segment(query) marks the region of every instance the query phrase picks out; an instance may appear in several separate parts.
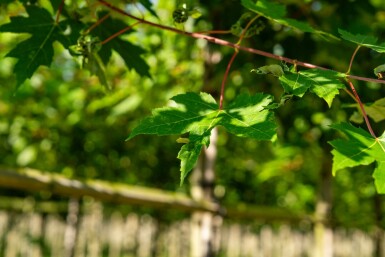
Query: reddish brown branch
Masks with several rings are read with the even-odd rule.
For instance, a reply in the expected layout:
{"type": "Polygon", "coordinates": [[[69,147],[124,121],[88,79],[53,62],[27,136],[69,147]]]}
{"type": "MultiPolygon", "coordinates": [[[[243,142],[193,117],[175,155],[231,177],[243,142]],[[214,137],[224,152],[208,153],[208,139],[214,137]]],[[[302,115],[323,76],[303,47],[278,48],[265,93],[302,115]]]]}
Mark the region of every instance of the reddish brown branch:
{"type": "Polygon", "coordinates": [[[59,22],[60,16],[62,12],[64,6],[64,2],[66,1],[62,0],[58,8],[57,14],[56,15],[55,24],[58,24],[59,22]]]}
{"type": "Polygon", "coordinates": [[[356,91],[354,86],[350,80],[347,80],[348,83],[353,93],[355,98],[358,103],[363,116],[366,124],[371,135],[375,138],[377,138],[372,128],[368,118],[367,114],[363,105],[359,97],[359,96],[356,91]]]}
{"type": "Polygon", "coordinates": [[[234,60],[238,53],[238,50],[236,50],[233,54],[228,64],[222,81],[220,97],[219,105],[219,109],[222,110],[223,108],[223,104],[224,96],[225,86],[230,69],[234,60]]]}
{"type": "Polygon", "coordinates": [[[114,38],[133,28],[135,26],[140,23],[139,21],[135,23],[117,32],[106,39],[101,43],[102,45],[108,42],[114,38]]]}
{"type": "MultiPolygon", "coordinates": [[[[224,95],[225,91],[225,87],[228,75],[232,65],[239,51],[238,49],[235,49],[235,51],[230,60],[226,68],[226,70],[222,81],[220,97],[220,102],[219,107],[221,111],[223,108],[224,95]]],[[[244,28],[236,45],[240,45],[244,38],[244,35],[245,37],[247,31],[251,25],[259,16],[259,15],[249,21],[245,28],[244,28]]]]}
{"type": "Polygon", "coordinates": [[[231,34],[231,31],[229,30],[212,30],[208,31],[204,31],[196,32],[194,33],[203,34],[231,34]]]}
{"type": "Polygon", "coordinates": [[[110,16],[110,15],[108,12],[107,14],[103,16],[103,17],[99,19],[86,30],[85,34],[89,33],[91,31],[98,26],[110,16]]]}

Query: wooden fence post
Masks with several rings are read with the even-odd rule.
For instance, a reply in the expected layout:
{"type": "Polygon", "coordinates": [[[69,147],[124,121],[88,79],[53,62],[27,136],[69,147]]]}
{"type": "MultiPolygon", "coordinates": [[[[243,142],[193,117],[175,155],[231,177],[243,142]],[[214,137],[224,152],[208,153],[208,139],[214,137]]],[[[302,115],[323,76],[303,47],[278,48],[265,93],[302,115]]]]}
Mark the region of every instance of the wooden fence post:
{"type": "Polygon", "coordinates": [[[79,217],[79,199],[77,198],[70,198],[68,202],[68,211],[66,221],[66,227],[64,237],[64,256],[67,257],[73,257],[75,252],[75,247],[77,238],[77,234],[79,217]]]}

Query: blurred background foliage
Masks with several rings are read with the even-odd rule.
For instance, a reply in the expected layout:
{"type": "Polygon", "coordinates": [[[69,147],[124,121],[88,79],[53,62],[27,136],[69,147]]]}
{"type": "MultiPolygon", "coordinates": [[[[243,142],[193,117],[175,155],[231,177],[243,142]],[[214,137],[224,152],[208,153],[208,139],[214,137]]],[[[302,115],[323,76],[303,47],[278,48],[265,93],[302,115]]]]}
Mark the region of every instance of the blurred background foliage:
{"type": "MultiPolygon", "coordinates": [[[[100,179],[177,191],[188,192],[188,183],[179,188],[179,163],[176,157],[181,145],[176,142],[177,137],[140,136],[129,141],[125,141],[133,127],[153,109],[167,104],[169,99],[178,93],[206,91],[218,98],[224,71],[234,50],[164,31],[144,25],[135,27],[135,32],[125,35],[124,39],[141,46],[147,51],[143,56],[150,67],[151,78],[141,77],[133,71],[128,71],[121,57],[115,54],[106,69],[107,78],[113,89],[107,92],[96,77],[81,69],[79,60],[73,57],[60,44],[55,45],[55,58],[50,68],[42,67],[19,88],[15,88],[15,77],[11,70],[16,60],[3,57],[23,36],[7,33],[0,33],[0,165],[8,167],[29,167],[62,174],[74,178],[100,179]]],[[[220,128],[216,166],[217,184],[215,192],[222,203],[233,204],[244,202],[258,205],[281,206],[296,211],[314,212],[323,164],[331,162],[329,141],[339,136],[328,127],[332,123],[349,120],[356,109],[344,107],[355,102],[342,91],[330,109],[323,100],[311,95],[292,99],[277,111],[276,116],[279,126],[277,143],[268,143],[233,137],[220,128]]],[[[306,21],[317,28],[337,35],[338,27],[351,32],[378,36],[384,42],[385,7],[380,0],[356,1],[352,0],[334,1],[290,0],[285,2],[291,18],[306,21]]],[[[345,42],[329,40],[287,29],[261,18],[259,22],[264,29],[257,35],[244,41],[243,45],[346,72],[355,46],[345,42]]],[[[339,172],[332,180],[333,202],[332,220],[334,225],[369,229],[375,222],[375,197],[383,201],[383,196],[376,196],[371,175],[373,168],[368,166],[339,172]]],[[[266,92],[278,98],[284,92],[275,77],[250,74],[251,69],[278,62],[247,53],[240,53],[233,64],[224,96],[229,101],[241,92],[266,92]]],[[[245,10],[241,6],[240,1],[231,0],[189,1],[203,13],[198,19],[189,19],[183,26],[186,31],[229,30],[245,10]]],[[[173,26],[172,12],[177,4],[172,1],[152,1],[159,18],[147,14],[145,10],[132,4],[126,5],[128,11],[158,23],[173,26]]],[[[373,68],[384,63],[384,57],[366,49],[361,49],[355,60],[351,74],[374,78],[373,68]]],[[[373,102],[385,94],[384,86],[370,83],[354,82],[363,102],[373,102]]],[[[8,23],[10,16],[25,13],[20,2],[7,1],[0,5],[0,24],[8,23]]],[[[385,129],[384,122],[373,124],[378,135],[385,129]]],[[[87,12],[87,1],[68,1],[82,7],[87,12]]],[[[49,1],[41,0],[36,3],[52,11],[49,1]]],[[[219,35],[219,37],[236,43],[237,38],[231,35],[219,35]]],[[[11,194],[8,190],[2,190],[2,194],[11,194]]],[[[114,15],[120,19],[127,21],[125,17],[114,15]]]]}

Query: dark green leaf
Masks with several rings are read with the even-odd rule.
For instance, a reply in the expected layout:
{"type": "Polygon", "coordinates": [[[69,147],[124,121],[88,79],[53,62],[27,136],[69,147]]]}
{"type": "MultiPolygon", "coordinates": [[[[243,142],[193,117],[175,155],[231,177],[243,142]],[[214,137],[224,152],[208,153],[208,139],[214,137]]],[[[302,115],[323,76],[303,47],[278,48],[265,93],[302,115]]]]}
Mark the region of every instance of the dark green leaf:
{"type": "Polygon", "coordinates": [[[333,174],[336,174],[337,171],[341,169],[363,165],[368,165],[376,161],[377,165],[373,175],[378,193],[385,193],[385,140],[385,132],[380,138],[373,138],[369,133],[362,129],[358,128],[346,123],[332,125],[333,128],[339,130],[347,136],[347,139],[340,139],[331,141],[330,144],[335,148],[332,152],[333,156],[333,174]]]}
{"type": "Polygon", "coordinates": [[[272,1],[264,0],[257,0],[259,1],[251,0],[242,0],[242,5],[246,8],[254,12],[258,13],[258,14],[285,26],[291,27],[303,32],[313,33],[318,34],[322,36],[326,36],[330,38],[337,39],[334,35],[315,29],[311,26],[305,22],[300,21],[292,19],[286,17],[286,6],[276,3],[272,1]]]}
{"type": "Polygon", "coordinates": [[[281,24],[286,26],[291,27],[303,32],[312,33],[323,33],[325,32],[318,31],[316,30],[307,23],[292,19],[288,18],[284,19],[277,19],[276,21],[281,24]]]}
{"type": "Polygon", "coordinates": [[[11,17],[10,23],[5,24],[0,27],[0,32],[25,33],[31,34],[31,37],[17,44],[6,56],[9,57],[13,57],[18,59],[14,67],[14,73],[16,74],[17,82],[17,86],[20,86],[26,79],[30,78],[40,65],[48,66],[51,64],[54,52],[53,47],[53,43],[57,40],[61,42],[68,42],[68,40],[63,34],[62,24],[55,24],[49,12],[45,9],[34,6],[25,6],[29,17],[11,17]]]}
{"type": "Polygon", "coordinates": [[[273,1],[261,0],[256,1],[254,0],[242,0],[242,5],[246,8],[259,14],[265,17],[272,19],[278,19],[282,18],[287,15],[286,14],[286,7],[283,5],[272,2],[273,1]]]}
{"type": "MultiPolygon", "coordinates": [[[[122,57],[128,68],[133,69],[140,75],[143,76],[151,77],[148,64],[144,61],[141,55],[145,53],[144,49],[131,43],[126,40],[121,39],[121,37],[117,37],[104,44],[99,53],[102,60],[105,65],[107,64],[112,54],[113,49],[115,51],[122,57]]],[[[92,31],[92,35],[99,37],[102,41],[108,38],[117,32],[127,28],[129,26],[120,20],[108,17],[103,23],[103,26],[99,26],[92,31]]],[[[108,13],[103,12],[99,14],[102,17],[108,13]]],[[[134,30],[130,30],[126,33],[132,32],[134,30]]]]}
{"type": "Polygon", "coordinates": [[[139,1],[153,16],[158,17],[155,11],[153,10],[151,1],[149,0],[139,0],[139,1]]]}
{"type": "Polygon", "coordinates": [[[338,29],[339,32],[342,38],[348,41],[355,43],[359,45],[364,46],[381,53],[385,53],[385,43],[381,44],[376,44],[378,40],[378,39],[372,36],[357,34],[353,34],[344,30],[340,29],[338,29]]]}
{"type": "Polygon", "coordinates": [[[296,73],[286,73],[282,76],[278,77],[284,89],[288,94],[292,94],[297,96],[302,97],[307,90],[309,90],[314,93],[321,98],[323,98],[330,107],[335,96],[339,93],[339,89],[346,87],[340,80],[346,76],[344,74],[328,70],[311,69],[303,71],[296,73]]]}
{"type": "Polygon", "coordinates": [[[17,0],[2,0],[1,2],[0,0],[0,4],[5,4],[6,5],[16,1],[17,0]]]}

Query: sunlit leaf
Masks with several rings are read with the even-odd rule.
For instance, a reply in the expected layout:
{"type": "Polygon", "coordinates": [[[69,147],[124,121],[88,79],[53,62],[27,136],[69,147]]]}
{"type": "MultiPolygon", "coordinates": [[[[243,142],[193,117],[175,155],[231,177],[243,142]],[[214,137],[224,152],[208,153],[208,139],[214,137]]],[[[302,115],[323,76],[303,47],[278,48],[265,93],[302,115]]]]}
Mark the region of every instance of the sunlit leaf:
{"type": "Polygon", "coordinates": [[[201,135],[218,124],[219,120],[218,116],[220,112],[214,99],[209,94],[203,93],[200,94],[190,93],[175,96],[171,99],[178,105],[176,106],[159,108],[152,111],[152,116],[145,119],[133,130],[128,139],[130,139],[139,134],[149,134],[164,135],[181,134],[189,132],[194,134],[201,135]]]}
{"type": "Polygon", "coordinates": [[[272,140],[276,133],[276,126],[272,112],[264,108],[272,102],[272,97],[268,95],[258,94],[252,96],[245,94],[241,94],[225,109],[221,110],[211,95],[204,93],[197,94],[193,93],[187,93],[171,98],[177,105],[155,109],[150,117],[146,118],[133,130],[128,139],[130,139],[140,134],[148,134],[165,135],[190,133],[188,143],[182,147],[178,157],[182,161],[181,166],[182,175],[181,178],[183,180],[188,172],[193,168],[203,145],[208,145],[210,131],[217,126],[223,126],[226,130],[235,135],[241,137],[247,137],[259,140],[272,140]]]}
{"type": "Polygon", "coordinates": [[[153,110],[152,116],[145,119],[133,130],[128,139],[132,138],[139,134],[151,134],[162,135],[181,134],[189,132],[194,134],[201,135],[218,125],[222,126],[230,132],[238,136],[249,137],[260,140],[270,140],[274,137],[276,127],[274,122],[272,112],[263,109],[272,101],[272,96],[261,94],[251,96],[244,94],[239,95],[226,109],[219,110],[218,106],[214,99],[208,94],[204,93],[197,94],[193,93],[185,93],[187,94],[177,95],[171,99],[178,105],[175,107],[166,107],[153,110]]]}
{"type": "Polygon", "coordinates": [[[345,75],[344,74],[329,70],[310,69],[305,71],[295,72],[290,72],[284,73],[284,75],[279,77],[280,82],[284,89],[286,93],[302,97],[308,90],[321,98],[323,98],[330,107],[335,96],[339,93],[339,89],[346,87],[341,80],[345,75]]]}
{"type": "Polygon", "coordinates": [[[385,171],[384,167],[385,159],[385,132],[380,138],[373,138],[369,133],[362,129],[358,128],[346,123],[336,124],[331,126],[344,134],[348,138],[334,140],[330,142],[334,149],[332,152],[333,156],[333,174],[342,169],[362,165],[368,165],[376,162],[377,166],[373,175],[378,193],[385,193],[385,177],[384,173],[385,171]]]}

